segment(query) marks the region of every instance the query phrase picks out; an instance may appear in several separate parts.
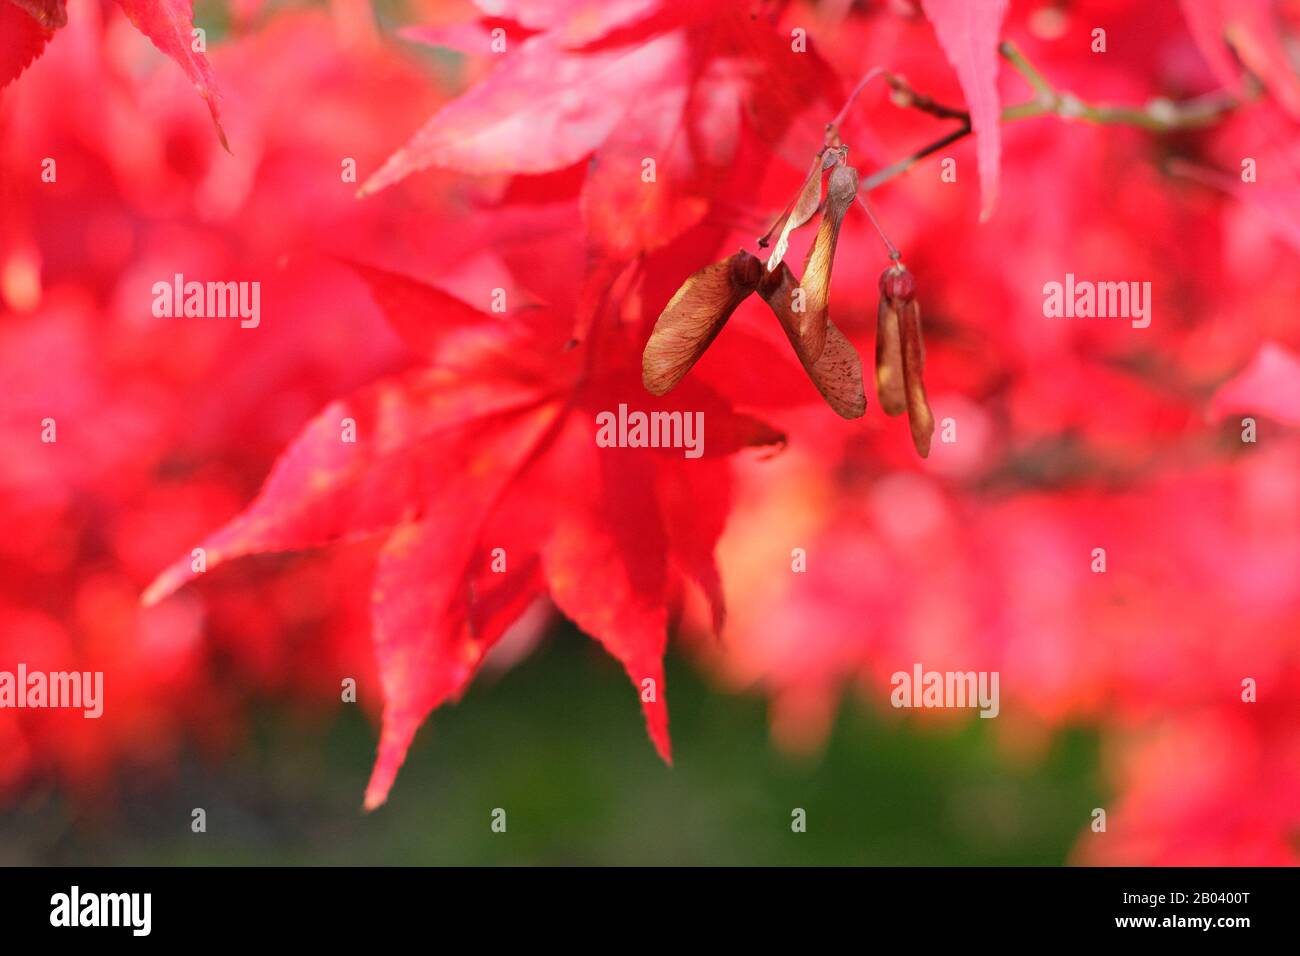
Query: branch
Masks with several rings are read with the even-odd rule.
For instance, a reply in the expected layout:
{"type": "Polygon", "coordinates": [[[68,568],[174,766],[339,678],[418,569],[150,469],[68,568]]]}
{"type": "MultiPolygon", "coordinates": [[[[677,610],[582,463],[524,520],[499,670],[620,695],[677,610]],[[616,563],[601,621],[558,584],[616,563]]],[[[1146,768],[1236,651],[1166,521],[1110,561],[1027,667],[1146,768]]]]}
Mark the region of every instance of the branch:
{"type": "MultiPolygon", "coordinates": [[[[1014,44],[1005,40],[999,47],[999,52],[1025,79],[1038,95],[1033,101],[1008,108],[1002,113],[1004,121],[1036,115],[1055,114],[1068,119],[1079,119],[1103,125],[1130,125],[1160,134],[1210,125],[1242,103],[1238,98],[1217,92],[1180,103],[1161,97],[1150,100],[1142,107],[1086,103],[1070,92],[1060,92],[1032,65],[1014,44]]],[[[1255,98],[1262,91],[1258,83],[1252,80],[1247,88],[1247,100],[1255,98]]]]}
{"type": "Polygon", "coordinates": [[[971,132],[970,127],[966,125],[942,138],[926,146],[912,154],[890,165],[879,170],[863,180],[859,188],[863,192],[872,190],[887,181],[907,171],[911,166],[935,152],[963,138],[971,132]]]}
{"type": "MultiPolygon", "coordinates": [[[[998,51],[1021,75],[1036,94],[1033,99],[1004,108],[1000,116],[1003,122],[1048,115],[1105,125],[1122,125],[1140,128],[1159,135],[1211,125],[1224,115],[1260,95],[1261,86],[1249,78],[1246,99],[1238,99],[1223,93],[1215,93],[1178,103],[1162,97],[1153,99],[1141,107],[1086,102],[1071,93],[1057,90],[1014,44],[1004,40],[998,51]]],[[[900,107],[913,108],[938,118],[959,120],[962,125],[952,132],[864,179],[860,188],[869,191],[905,172],[922,159],[972,133],[968,111],[943,105],[911,88],[904,78],[884,73],[894,94],[893,99],[900,107]]],[[[828,138],[834,130],[828,124],[828,138]]]]}

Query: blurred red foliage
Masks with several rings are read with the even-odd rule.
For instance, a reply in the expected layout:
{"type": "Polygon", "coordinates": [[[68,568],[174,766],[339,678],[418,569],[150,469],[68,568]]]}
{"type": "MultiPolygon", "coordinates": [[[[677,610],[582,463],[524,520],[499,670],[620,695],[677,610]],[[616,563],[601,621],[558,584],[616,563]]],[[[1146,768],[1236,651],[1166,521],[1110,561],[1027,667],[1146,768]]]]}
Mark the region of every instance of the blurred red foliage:
{"type": "MultiPolygon", "coordinates": [[[[147,609],[137,599],[152,578],[251,502],[274,460],[321,407],[386,374],[430,380],[472,411],[506,382],[545,383],[537,444],[492,432],[469,436],[424,477],[478,506],[482,525],[420,491],[354,502],[384,513],[363,527],[326,508],[307,525],[243,528],[218,557],[292,548],[392,526],[373,603],[387,726],[370,802],[381,800],[420,719],[469,680],[491,638],[542,591],[640,676],[656,674],[669,617],[685,603],[687,631],[711,630],[724,591],[731,611],[722,642],[692,645],[723,682],[771,694],[778,743],[815,749],[848,686],[887,711],[889,674],[910,667],[1001,672],[1000,736],[1022,753],[1067,721],[1101,726],[1114,798],[1105,835],[1081,829],[1077,860],[1106,863],[1295,863],[1300,813],[1300,479],[1294,305],[1300,298],[1300,130],[1291,114],[1297,81],[1275,54],[1300,22],[1291,2],[1184,16],[1176,4],[1013,4],[1000,28],[1051,83],[1089,103],[1157,104],[1151,116],[1225,87],[1246,101],[1201,128],[1160,131],[1049,114],[1002,124],[998,151],[978,135],[993,108],[1030,101],[1034,92],[1014,70],[948,63],[931,23],[948,4],[875,4],[498,2],[481,22],[469,7],[416,6],[412,40],[465,47],[466,92],[436,116],[447,58],[378,35],[347,1],[329,15],[238,6],[231,34],[209,47],[233,155],[226,155],[186,80],[109,6],[73,0],[66,25],[0,101],[0,429],[7,451],[0,469],[0,665],[104,670],[113,705],[99,722],[48,712],[0,716],[0,786],[14,792],[49,772],[85,789],[119,766],[166,765],[186,735],[215,746],[235,736],[250,693],[335,701],[341,674],[374,683],[365,635],[374,545],[366,540],[280,564],[236,565],[147,609]],[[789,439],[781,456],[694,463],[647,451],[591,455],[587,423],[600,409],[660,407],[641,389],[636,356],[682,279],[757,237],[793,193],[853,82],[882,66],[941,103],[972,102],[976,131],[866,195],[918,282],[937,439],[924,463],[875,401],[851,424],[828,413],[761,302],[744,302],[673,399],[715,422],[770,422],[789,439]],[[263,324],[149,317],[150,286],[177,273],[263,282],[263,324]],[[1042,286],[1065,277],[1152,283],[1152,321],[1045,318],[1042,286]],[[424,605],[392,566],[431,521],[446,518],[435,554],[465,549],[440,578],[457,613],[424,605]],[[482,610],[483,589],[462,573],[486,543],[493,527],[525,570],[486,630],[455,631],[482,610]],[[493,288],[542,336],[508,334],[498,317],[448,312],[487,308],[493,288]],[[337,254],[425,281],[358,279],[337,254]],[[349,158],[369,181],[363,202],[339,171],[349,158]],[[702,612],[678,579],[702,584],[716,608],[702,612]],[[492,30],[508,38],[505,58],[489,70],[492,30]],[[58,421],[58,443],[39,443],[45,417],[58,421]],[[805,549],[808,572],[791,573],[792,549],[805,549]],[[57,182],[41,182],[44,158],[57,160],[57,182]],[[1255,442],[1242,442],[1245,416],[1257,417],[1255,442]],[[653,187],[642,179],[644,157],[657,158],[653,187]]],[[[864,178],[952,129],[872,84],[857,99],[839,131],[864,178]]],[[[834,320],[858,348],[870,350],[877,280],[885,261],[874,229],[851,209],[835,255],[834,320]]],[[[247,515],[287,521],[264,501],[318,502],[307,470],[276,500],[273,480],[247,515]]],[[[667,753],[666,713],[646,707],[655,741],[667,753]]],[[[377,386],[380,404],[423,400],[377,386]]]]}
{"type": "MultiPolygon", "coordinates": [[[[185,594],[162,608],[141,609],[138,594],[162,566],[239,508],[304,419],[336,394],[401,361],[401,351],[360,285],[324,254],[361,244],[378,249],[395,244],[386,203],[358,204],[338,173],[343,156],[374,165],[391,126],[409,124],[438,101],[424,70],[382,45],[344,42],[326,15],[285,14],[213,51],[233,113],[227,124],[236,154],[226,155],[185,79],[110,7],[74,2],[73,15],[42,58],[2,94],[0,168],[0,392],[3,396],[0,512],[7,530],[0,544],[0,660],[56,669],[104,670],[110,704],[99,721],[59,711],[6,711],[0,722],[0,778],[13,787],[31,775],[52,773],[90,786],[119,764],[167,765],[186,732],[208,746],[235,740],[250,694],[289,691],[319,701],[338,694],[340,674],[364,679],[374,670],[366,642],[366,591],[330,583],[367,579],[370,561],[365,548],[281,566],[277,572],[226,576],[201,597],[185,594]],[[150,316],[151,284],[176,272],[262,281],[264,322],[254,331],[220,319],[158,320],[150,316]],[[57,443],[39,443],[44,418],[55,419],[57,443]],[[54,160],[55,182],[41,180],[46,158],[54,160]]],[[[408,205],[440,203],[436,188],[408,205]]]]}

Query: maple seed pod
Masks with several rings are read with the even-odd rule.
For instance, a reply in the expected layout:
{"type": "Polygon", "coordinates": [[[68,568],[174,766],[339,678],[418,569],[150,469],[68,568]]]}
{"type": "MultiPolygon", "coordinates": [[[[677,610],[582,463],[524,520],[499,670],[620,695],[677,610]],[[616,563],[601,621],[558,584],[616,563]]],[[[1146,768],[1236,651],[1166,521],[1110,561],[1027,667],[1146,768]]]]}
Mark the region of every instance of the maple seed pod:
{"type": "Polygon", "coordinates": [[[866,402],[860,357],[852,344],[835,325],[828,320],[825,329],[825,345],[818,360],[810,360],[802,349],[797,330],[798,313],[792,310],[793,293],[798,284],[792,272],[784,262],[765,276],[758,291],[777,317],[805,371],[824,399],[837,414],[846,419],[860,418],[865,412],[866,402]]]}
{"type": "Polygon", "coordinates": [[[707,266],[688,278],[670,300],[658,318],[643,352],[643,384],[652,394],[663,395],[675,387],[713,341],[739,304],[756,289],[763,274],[763,264],[749,252],[742,250],[724,260],[707,266]]]}
{"type": "Polygon", "coordinates": [[[881,296],[878,312],[877,348],[877,387],[882,405],[888,414],[896,415],[906,408],[913,442],[922,458],[928,457],[935,421],[929,407],[923,380],[924,360],[924,345],[914,276],[900,263],[895,263],[882,274],[879,284],[881,296]]]}
{"type": "Polygon", "coordinates": [[[844,215],[856,196],[859,176],[853,166],[837,165],[828,177],[826,207],[818,232],[805,263],[802,285],[806,296],[806,310],[799,316],[798,335],[805,354],[814,362],[819,358],[825,342],[830,281],[838,235],[844,215]]]}
{"type": "MultiPolygon", "coordinates": [[[[843,160],[843,151],[822,148],[814,157],[808,173],[800,191],[784,216],[773,229],[780,227],[780,233],[775,247],[767,262],[766,268],[770,273],[781,263],[788,249],[790,234],[811,220],[822,206],[822,180],[825,170],[843,160]]],[[[766,236],[759,245],[766,246],[766,236]]]]}
{"type": "Polygon", "coordinates": [[[907,276],[910,280],[911,274],[891,267],[882,274],[879,281],[880,293],[876,345],[876,378],[877,392],[883,409],[890,417],[902,414],[907,408],[898,307],[899,301],[914,296],[914,282],[909,292],[903,284],[902,277],[907,276]]]}

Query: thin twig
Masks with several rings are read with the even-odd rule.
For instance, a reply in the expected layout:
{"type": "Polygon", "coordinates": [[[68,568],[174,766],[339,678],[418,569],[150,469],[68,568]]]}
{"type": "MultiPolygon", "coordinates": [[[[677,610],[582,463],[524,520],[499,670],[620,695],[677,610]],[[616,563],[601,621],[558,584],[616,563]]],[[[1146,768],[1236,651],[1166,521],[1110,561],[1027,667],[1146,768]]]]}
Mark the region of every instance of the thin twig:
{"type": "Polygon", "coordinates": [[[857,203],[866,213],[878,233],[888,252],[890,259],[896,261],[901,258],[901,253],[888,237],[879,223],[870,207],[859,192],[855,197],[857,203]]]}
{"type": "Polygon", "coordinates": [[[954,119],[969,123],[969,114],[964,110],[939,103],[931,97],[912,88],[905,78],[892,74],[887,74],[887,80],[895,95],[892,100],[900,107],[914,109],[942,119],[954,119]]]}
{"type": "Polygon", "coordinates": [[[891,179],[907,171],[911,166],[935,152],[961,139],[970,133],[969,126],[963,126],[944,137],[928,145],[908,156],[890,165],[879,170],[863,180],[859,188],[861,192],[871,191],[891,179]]]}
{"type": "MultiPolygon", "coordinates": [[[[1001,113],[1001,121],[1006,122],[1041,116],[1052,115],[1103,125],[1127,125],[1162,134],[1207,126],[1261,93],[1258,82],[1249,79],[1245,100],[1219,93],[1210,94],[1179,103],[1163,98],[1153,99],[1142,107],[1087,103],[1071,93],[1058,91],[1013,43],[1006,41],[999,45],[999,52],[1023,77],[1036,94],[1034,99],[1006,107],[1001,113]]],[[[867,192],[900,175],[924,158],[962,139],[972,132],[968,112],[945,106],[914,90],[901,78],[887,73],[889,84],[898,94],[899,105],[942,118],[961,120],[961,127],[864,179],[859,190],[867,192]]]]}
{"type": "Polygon", "coordinates": [[[858,96],[871,80],[883,75],[892,80],[892,75],[879,66],[868,71],[859,81],[849,95],[846,101],[838,113],[825,127],[824,147],[840,146],[838,139],[839,127],[844,120],[858,96]]]}
{"type": "Polygon", "coordinates": [[[1022,76],[1039,95],[1049,99],[1055,97],[1056,93],[1053,87],[1046,79],[1028,60],[1011,41],[1004,41],[999,44],[999,52],[1022,76]]]}
{"type": "MultiPolygon", "coordinates": [[[[1237,98],[1221,93],[1215,93],[1178,103],[1162,97],[1152,99],[1142,107],[1087,103],[1072,93],[1058,91],[1012,42],[1004,41],[999,46],[999,52],[1017,70],[1036,93],[1035,100],[1010,108],[1003,112],[1003,121],[1030,116],[1053,114],[1069,119],[1078,119],[1104,125],[1131,125],[1156,133],[1165,133],[1208,125],[1242,104],[1237,98]]],[[[1252,99],[1261,92],[1258,84],[1253,82],[1248,86],[1246,100],[1252,99]]]]}

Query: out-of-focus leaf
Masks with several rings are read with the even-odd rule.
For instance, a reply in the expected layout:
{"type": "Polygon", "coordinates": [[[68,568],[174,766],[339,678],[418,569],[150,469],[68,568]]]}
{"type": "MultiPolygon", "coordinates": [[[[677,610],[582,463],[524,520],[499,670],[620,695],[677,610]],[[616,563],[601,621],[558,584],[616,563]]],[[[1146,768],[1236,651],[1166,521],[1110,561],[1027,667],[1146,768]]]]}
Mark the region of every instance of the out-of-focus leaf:
{"type": "Polygon", "coordinates": [[[1247,68],[1256,75],[1292,118],[1300,119],[1300,77],[1283,44],[1277,17],[1277,5],[1271,0],[1179,0],[1192,35],[1215,76],[1228,90],[1243,93],[1242,72],[1231,51],[1235,51],[1247,68]]]}
{"type": "Polygon", "coordinates": [[[376,192],[422,169],[438,166],[470,173],[547,173],[569,166],[595,149],[624,117],[630,102],[659,77],[676,49],[671,39],[658,39],[647,44],[608,52],[582,54],[565,51],[551,36],[543,35],[528,38],[479,84],[441,110],[363,185],[362,194],[376,192]]]}
{"type": "Polygon", "coordinates": [[[956,72],[966,98],[976,145],[981,191],[981,219],[988,219],[997,201],[1001,152],[1000,102],[997,87],[998,47],[1003,19],[1007,10],[1008,0],[922,0],[922,8],[933,26],[941,46],[956,72]]]}
{"type": "Polygon", "coordinates": [[[550,33],[565,46],[574,47],[593,42],[618,28],[634,22],[654,12],[661,4],[663,0],[473,0],[489,16],[513,20],[529,28],[550,33]]]}
{"type": "Polygon", "coordinates": [[[1235,412],[1255,413],[1262,414],[1288,425],[1300,425],[1300,358],[1280,345],[1271,342],[1262,345],[1249,365],[1217,390],[1210,404],[1210,415],[1217,420],[1235,412]]]}

